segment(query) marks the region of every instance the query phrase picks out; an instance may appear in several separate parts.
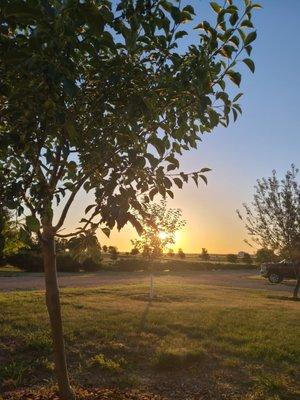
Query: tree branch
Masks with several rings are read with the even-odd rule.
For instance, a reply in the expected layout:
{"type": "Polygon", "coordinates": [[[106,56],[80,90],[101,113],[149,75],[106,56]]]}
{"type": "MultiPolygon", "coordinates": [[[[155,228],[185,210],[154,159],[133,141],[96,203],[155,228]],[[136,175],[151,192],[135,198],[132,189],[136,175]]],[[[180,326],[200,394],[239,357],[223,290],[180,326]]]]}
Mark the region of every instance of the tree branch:
{"type": "Polygon", "coordinates": [[[55,226],[54,229],[55,232],[62,226],[64,222],[70,207],[76,195],[80,189],[87,178],[87,177],[85,174],[79,181],[77,185],[75,187],[65,205],[58,222],[55,226]]]}

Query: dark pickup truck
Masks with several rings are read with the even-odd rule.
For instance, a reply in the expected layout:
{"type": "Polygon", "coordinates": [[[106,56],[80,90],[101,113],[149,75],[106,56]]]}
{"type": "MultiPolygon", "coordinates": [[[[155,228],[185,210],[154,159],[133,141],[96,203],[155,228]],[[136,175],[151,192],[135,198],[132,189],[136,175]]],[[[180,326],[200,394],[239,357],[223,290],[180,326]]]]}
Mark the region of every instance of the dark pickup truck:
{"type": "Polygon", "coordinates": [[[272,283],[277,284],[283,281],[283,279],[295,279],[297,278],[296,274],[299,267],[298,264],[296,267],[294,263],[284,260],[278,263],[271,262],[262,264],[260,272],[262,277],[268,278],[268,280],[272,283]]]}

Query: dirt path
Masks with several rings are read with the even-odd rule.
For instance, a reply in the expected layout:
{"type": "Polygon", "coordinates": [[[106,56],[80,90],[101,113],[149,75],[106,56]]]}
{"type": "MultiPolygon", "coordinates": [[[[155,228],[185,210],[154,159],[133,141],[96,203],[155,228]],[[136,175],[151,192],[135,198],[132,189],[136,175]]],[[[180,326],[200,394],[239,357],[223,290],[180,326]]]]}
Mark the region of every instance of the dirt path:
{"type": "MultiPolygon", "coordinates": [[[[158,274],[155,278],[157,282],[166,283],[172,283],[180,281],[187,284],[212,285],[263,290],[280,291],[289,294],[292,292],[294,281],[286,281],[278,285],[271,285],[267,280],[260,277],[257,273],[247,270],[231,271],[227,271],[211,271],[189,272],[181,273],[167,272],[158,274]]],[[[115,284],[131,284],[148,282],[148,277],[146,273],[130,272],[126,273],[114,272],[101,272],[93,274],[61,274],[59,277],[59,283],[60,287],[88,287],[115,284]]],[[[44,289],[44,278],[42,274],[28,274],[28,275],[5,277],[0,277],[0,290],[4,291],[17,290],[23,290],[44,289]]]]}

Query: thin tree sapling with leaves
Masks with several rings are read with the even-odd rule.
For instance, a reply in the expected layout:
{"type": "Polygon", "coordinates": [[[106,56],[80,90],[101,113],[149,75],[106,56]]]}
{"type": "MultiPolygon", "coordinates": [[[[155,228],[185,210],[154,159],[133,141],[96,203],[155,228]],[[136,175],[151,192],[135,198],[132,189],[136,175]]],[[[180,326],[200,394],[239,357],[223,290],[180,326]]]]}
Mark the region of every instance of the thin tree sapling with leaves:
{"type": "Polygon", "coordinates": [[[238,210],[238,215],[245,223],[247,231],[253,242],[259,245],[264,249],[269,249],[269,257],[276,254],[283,258],[293,262],[297,280],[294,291],[293,297],[297,299],[300,283],[300,185],[297,179],[298,170],[293,164],[286,173],[283,179],[278,179],[276,171],[274,170],[271,177],[258,180],[256,185],[253,201],[250,205],[244,204],[244,212],[243,216],[238,210]]]}
{"type": "Polygon", "coordinates": [[[238,62],[243,62],[254,72],[254,64],[250,56],[256,33],[252,21],[252,11],[260,6],[249,0],[240,1],[226,0],[222,6],[212,1],[211,5],[215,18],[215,22],[200,21],[199,10],[175,0],[76,0],[72,1],[36,0],[2,0],[0,11],[0,71],[1,75],[0,98],[0,163],[1,203],[25,218],[24,234],[34,232],[38,237],[43,250],[46,287],[46,300],[52,331],[56,374],[61,398],[67,400],[74,399],[75,395],[70,386],[67,369],[56,268],[55,237],[70,238],[79,234],[94,235],[99,227],[107,236],[112,228],[121,229],[128,221],[141,233],[142,228],[135,215],[144,213],[140,198],[153,199],[156,194],[173,197],[174,186],[180,188],[192,178],[197,185],[200,178],[206,182],[206,168],[189,172],[181,171],[179,159],[184,152],[197,148],[202,134],[209,133],[219,125],[228,126],[231,116],[235,120],[241,111],[239,100],[241,93],[231,97],[228,85],[230,80],[239,87],[241,80],[238,62]],[[93,195],[94,200],[88,206],[76,232],[63,232],[65,221],[75,198],[81,190],[93,195]],[[190,46],[178,48],[182,37],[189,33],[181,28],[188,25],[196,29],[198,37],[190,46]]]}
{"type": "Polygon", "coordinates": [[[170,245],[175,244],[175,233],[185,225],[185,221],[181,217],[182,213],[180,209],[168,209],[167,204],[165,200],[161,200],[160,203],[144,203],[146,216],[140,222],[143,229],[140,239],[132,240],[134,247],[140,250],[145,259],[147,259],[150,273],[150,287],[149,296],[152,300],[154,296],[153,269],[153,261],[161,258],[165,249],[170,245]]]}
{"type": "Polygon", "coordinates": [[[200,256],[202,260],[206,261],[210,260],[210,256],[207,249],[206,248],[202,248],[202,251],[200,256]]]}

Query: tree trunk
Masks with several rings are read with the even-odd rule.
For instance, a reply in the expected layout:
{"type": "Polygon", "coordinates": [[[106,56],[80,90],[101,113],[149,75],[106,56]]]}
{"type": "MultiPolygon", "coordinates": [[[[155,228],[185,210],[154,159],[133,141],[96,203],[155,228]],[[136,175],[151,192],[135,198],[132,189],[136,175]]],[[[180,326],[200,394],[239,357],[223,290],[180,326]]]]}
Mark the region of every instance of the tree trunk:
{"type": "Polygon", "coordinates": [[[151,301],[154,297],[154,284],[153,277],[153,273],[151,273],[150,276],[150,288],[149,295],[151,301]]]}
{"type": "Polygon", "coordinates": [[[63,334],[59,291],[57,279],[56,260],[55,243],[53,234],[44,229],[43,238],[43,245],[44,267],[45,275],[46,297],[46,303],[50,319],[52,333],[55,365],[56,372],[60,396],[62,400],[75,400],[75,395],[70,385],[66,361],[65,348],[63,334]]]}
{"type": "Polygon", "coordinates": [[[300,286],[300,266],[298,262],[298,265],[295,266],[296,280],[297,278],[295,289],[294,287],[293,298],[296,299],[298,298],[298,293],[300,286]]]}

